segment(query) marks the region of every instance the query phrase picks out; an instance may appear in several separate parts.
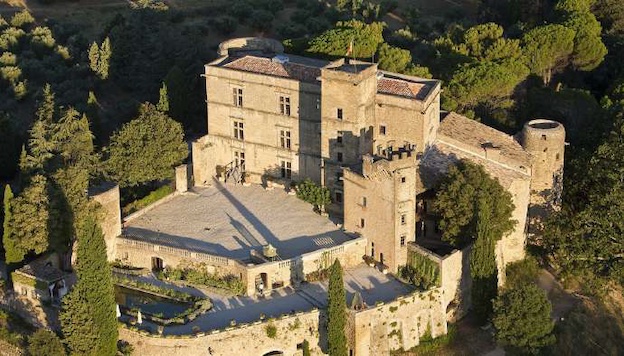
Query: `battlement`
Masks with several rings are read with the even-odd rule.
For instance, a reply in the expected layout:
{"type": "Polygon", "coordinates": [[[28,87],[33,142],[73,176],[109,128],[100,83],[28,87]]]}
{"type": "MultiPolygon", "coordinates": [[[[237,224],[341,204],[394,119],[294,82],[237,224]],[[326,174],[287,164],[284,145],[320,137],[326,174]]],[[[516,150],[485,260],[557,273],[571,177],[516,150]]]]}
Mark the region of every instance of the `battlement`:
{"type": "Polygon", "coordinates": [[[384,150],[381,155],[367,155],[363,156],[362,173],[365,176],[372,176],[381,171],[392,172],[399,169],[417,166],[417,157],[414,145],[406,145],[397,149],[392,149],[384,150]]]}

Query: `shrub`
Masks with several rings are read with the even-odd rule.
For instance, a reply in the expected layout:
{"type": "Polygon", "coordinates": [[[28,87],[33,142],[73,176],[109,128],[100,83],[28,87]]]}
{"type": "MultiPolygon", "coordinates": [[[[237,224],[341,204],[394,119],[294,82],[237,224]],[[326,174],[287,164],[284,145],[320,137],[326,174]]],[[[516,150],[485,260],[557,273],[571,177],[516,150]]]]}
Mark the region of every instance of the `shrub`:
{"type": "Polygon", "coordinates": [[[17,58],[16,60],[16,55],[10,52],[6,51],[5,53],[4,51],[0,57],[0,65],[5,66],[13,66],[16,64],[17,58]]]}
{"type": "Polygon", "coordinates": [[[120,354],[124,356],[130,356],[134,351],[134,347],[128,342],[124,340],[118,340],[117,345],[118,354],[120,354]]]}
{"type": "Polygon", "coordinates": [[[29,342],[28,351],[30,355],[62,356],[66,355],[64,347],[60,339],[57,335],[50,331],[43,329],[39,329],[33,335],[29,337],[29,342]]]}
{"type": "Polygon", "coordinates": [[[34,18],[32,16],[27,10],[24,10],[14,14],[10,21],[11,26],[16,27],[21,27],[27,24],[33,23],[34,22],[34,18]]]}
{"type": "Polygon", "coordinates": [[[257,10],[253,11],[250,17],[250,26],[256,30],[261,31],[267,31],[271,28],[273,19],[274,17],[272,13],[268,11],[264,10],[257,10]]]}
{"type": "Polygon", "coordinates": [[[135,201],[123,207],[122,211],[124,215],[128,215],[133,213],[146,207],[167,196],[172,193],[173,193],[174,189],[169,185],[165,185],[153,191],[150,194],[143,198],[135,201]]]}
{"type": "Polygon", "coordinates": [[[218,18],[217,18],[214,23],[215,28],[221,33],[225,35],[229,34],[233,32],[237,29],[238,23],[238,21],[234,18],[230,16],[223,16],[218,18]]]}
{"type": "Polygon", "coordinates": [[[537,278],[539,271],[539,266],[536,260],[532,256],[528,256],[523,260],[508,264],[506,268],[506,286],[510,288],[516,288],[521,286],[527,284],[533,283],[537,278]]]}
{"type": "Polygon", "coordinates": [[[414,285],[424,290],[427,290],[432,287],[440,285],[440,278],[439,267],[435,262],[430,260],[428,257],[415,253],[408,257],[410,258],[408,264],[399,268],[399,276],[414,285]]]}
{"type": "Polygon", "coordinates": [[[274,339],[277,337],[277,328],[273,324],[269,324],[265,326],[265,329],[267,337],[274,339]]]}

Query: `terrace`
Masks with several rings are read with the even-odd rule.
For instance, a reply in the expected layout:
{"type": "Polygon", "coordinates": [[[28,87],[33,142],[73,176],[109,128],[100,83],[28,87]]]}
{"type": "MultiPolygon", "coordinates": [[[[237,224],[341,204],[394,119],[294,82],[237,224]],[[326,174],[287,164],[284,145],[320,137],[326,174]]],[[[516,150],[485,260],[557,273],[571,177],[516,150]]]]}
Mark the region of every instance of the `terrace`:
{"type": "Polygon", "coordinates": [[[312,206],[281,190],[266,191],[260,186],[246,186],[216,183],[214,187],[196,188],[192,191],[174,197],[125,224],[124,235],[150,243],[241,260],[248,260],[252,251],[261,252],[263,246],[270,244],[277,249],[278,259],[289,259],[312,251],[339,245],[354,238],[344,232],[328,219],[313,212],[312,206]]]}

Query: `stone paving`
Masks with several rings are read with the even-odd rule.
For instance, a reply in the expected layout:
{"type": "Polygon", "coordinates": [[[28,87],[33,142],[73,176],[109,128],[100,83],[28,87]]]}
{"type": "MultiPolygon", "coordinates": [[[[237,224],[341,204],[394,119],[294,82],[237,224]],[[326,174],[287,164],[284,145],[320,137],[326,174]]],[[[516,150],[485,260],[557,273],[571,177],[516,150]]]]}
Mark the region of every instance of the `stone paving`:
{"type": "Polygon", "coordinates": [[[124,230],[125,235],[135,236],[150,242],[243,260],[249,258],[250,250],[260,250],[262,245],[270,244],[277,248],[278,255],[284,260],[322,248],[339,245],[353,238],[341,230],[327,218],[314,213],[311,205],[302,201],[295,196],[287,194],[282,188],[268,191],[257,185],[246,187],[238,185],[216,183],[214,187],[196,188],[154,208],[143,215],[129,222],[124,230]]]}
{"type": "MultiPolygon", "coordinates": [[[[186,288],[184,290],[193,294],[207,296],[212,300],[213,309],[190,323],[178,326],[169,326],[164,328],[164,334],[177,335],[192,334],[194,326],[203,332],[228,327],[232,319],[239,323],[246,323],[259,320],[262,313],[268,318],[301,311],[309,311],[315,308],[322,308],[326,307],[327,281],[302,284],[297,290],[290,287],[283,288],[264,298],[240,296],[225,296],[209,292],[203,292],[186,288]]],[[[384,275],[376,269],[363,264],[345,271],[344,276],[345,288],[347,292],[347,302],[350,303],[355,292],[358,291],[367,305],[372,306],[378,301],[388,302],[411,292],[413,288],[402,283],[389,275],[384,275]]],[[[157,326],[152,323],[145,321],[139,327],[153,332],[157,330],[157,326]]],[[[156,284],[165,285],[159,280],[150,280],[156,284]]]]}

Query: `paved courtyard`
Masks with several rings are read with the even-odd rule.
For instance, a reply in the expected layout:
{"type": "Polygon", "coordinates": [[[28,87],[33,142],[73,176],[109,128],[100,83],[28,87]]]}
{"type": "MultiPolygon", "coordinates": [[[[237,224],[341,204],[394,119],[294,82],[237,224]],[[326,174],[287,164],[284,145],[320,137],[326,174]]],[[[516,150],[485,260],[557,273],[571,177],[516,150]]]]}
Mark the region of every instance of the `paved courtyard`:
{"type": "MultiPolygon", "coordinates": [[[[204,332],[229,326],[231,320],[236,320],[237,324],[258,321],[262,313],[268,318],[294,312],[309,311],[315,308],[326,308],[328,283],[325,281],[302,284],[297,290],[287,287],[275,291],[268,297],[261,299],[243,296],[223,296],[218,294],[201,292],[187,288],[179,288],[191,293],[208,296],[213,303],[213,309],[195,320],[185,325],[164,327],[164,334],[172,334],[179,335],[193,333],[193,326],[204,332]]],[[[374,306],[377,301],[387,302],[395,299],[399,296],[410,293],[414,289],[396,280],[393,276],[383,274],[374,268],[362,264],[354,268],[344,271],[344,282],[347,293],[347,303],[350,304],[356,291],[360,293],[365,303],[369,306],[374,306]]],[[[155,331],[157,326],[146,320],[140,328],[155,331]]],[[[163,282],[149,280],[157,285],[163,282]]]]}
{"type": "Polygon", "coordinates": [[[322,248],[339,245],[353,238],[341,230],[327,218],[314,213],[311,205],[280,189],[268,191],[257,185],[246,187],[238,185],[216,183],[214,187],[196,188],[156,207],[128,223],[124,231],[125,235],[134,236],[153,243],[244,260],[249,257],[250,249],[260,250],[262,245],[270,244],[277,248],[278,255],[284,260],[322,248]]]}

